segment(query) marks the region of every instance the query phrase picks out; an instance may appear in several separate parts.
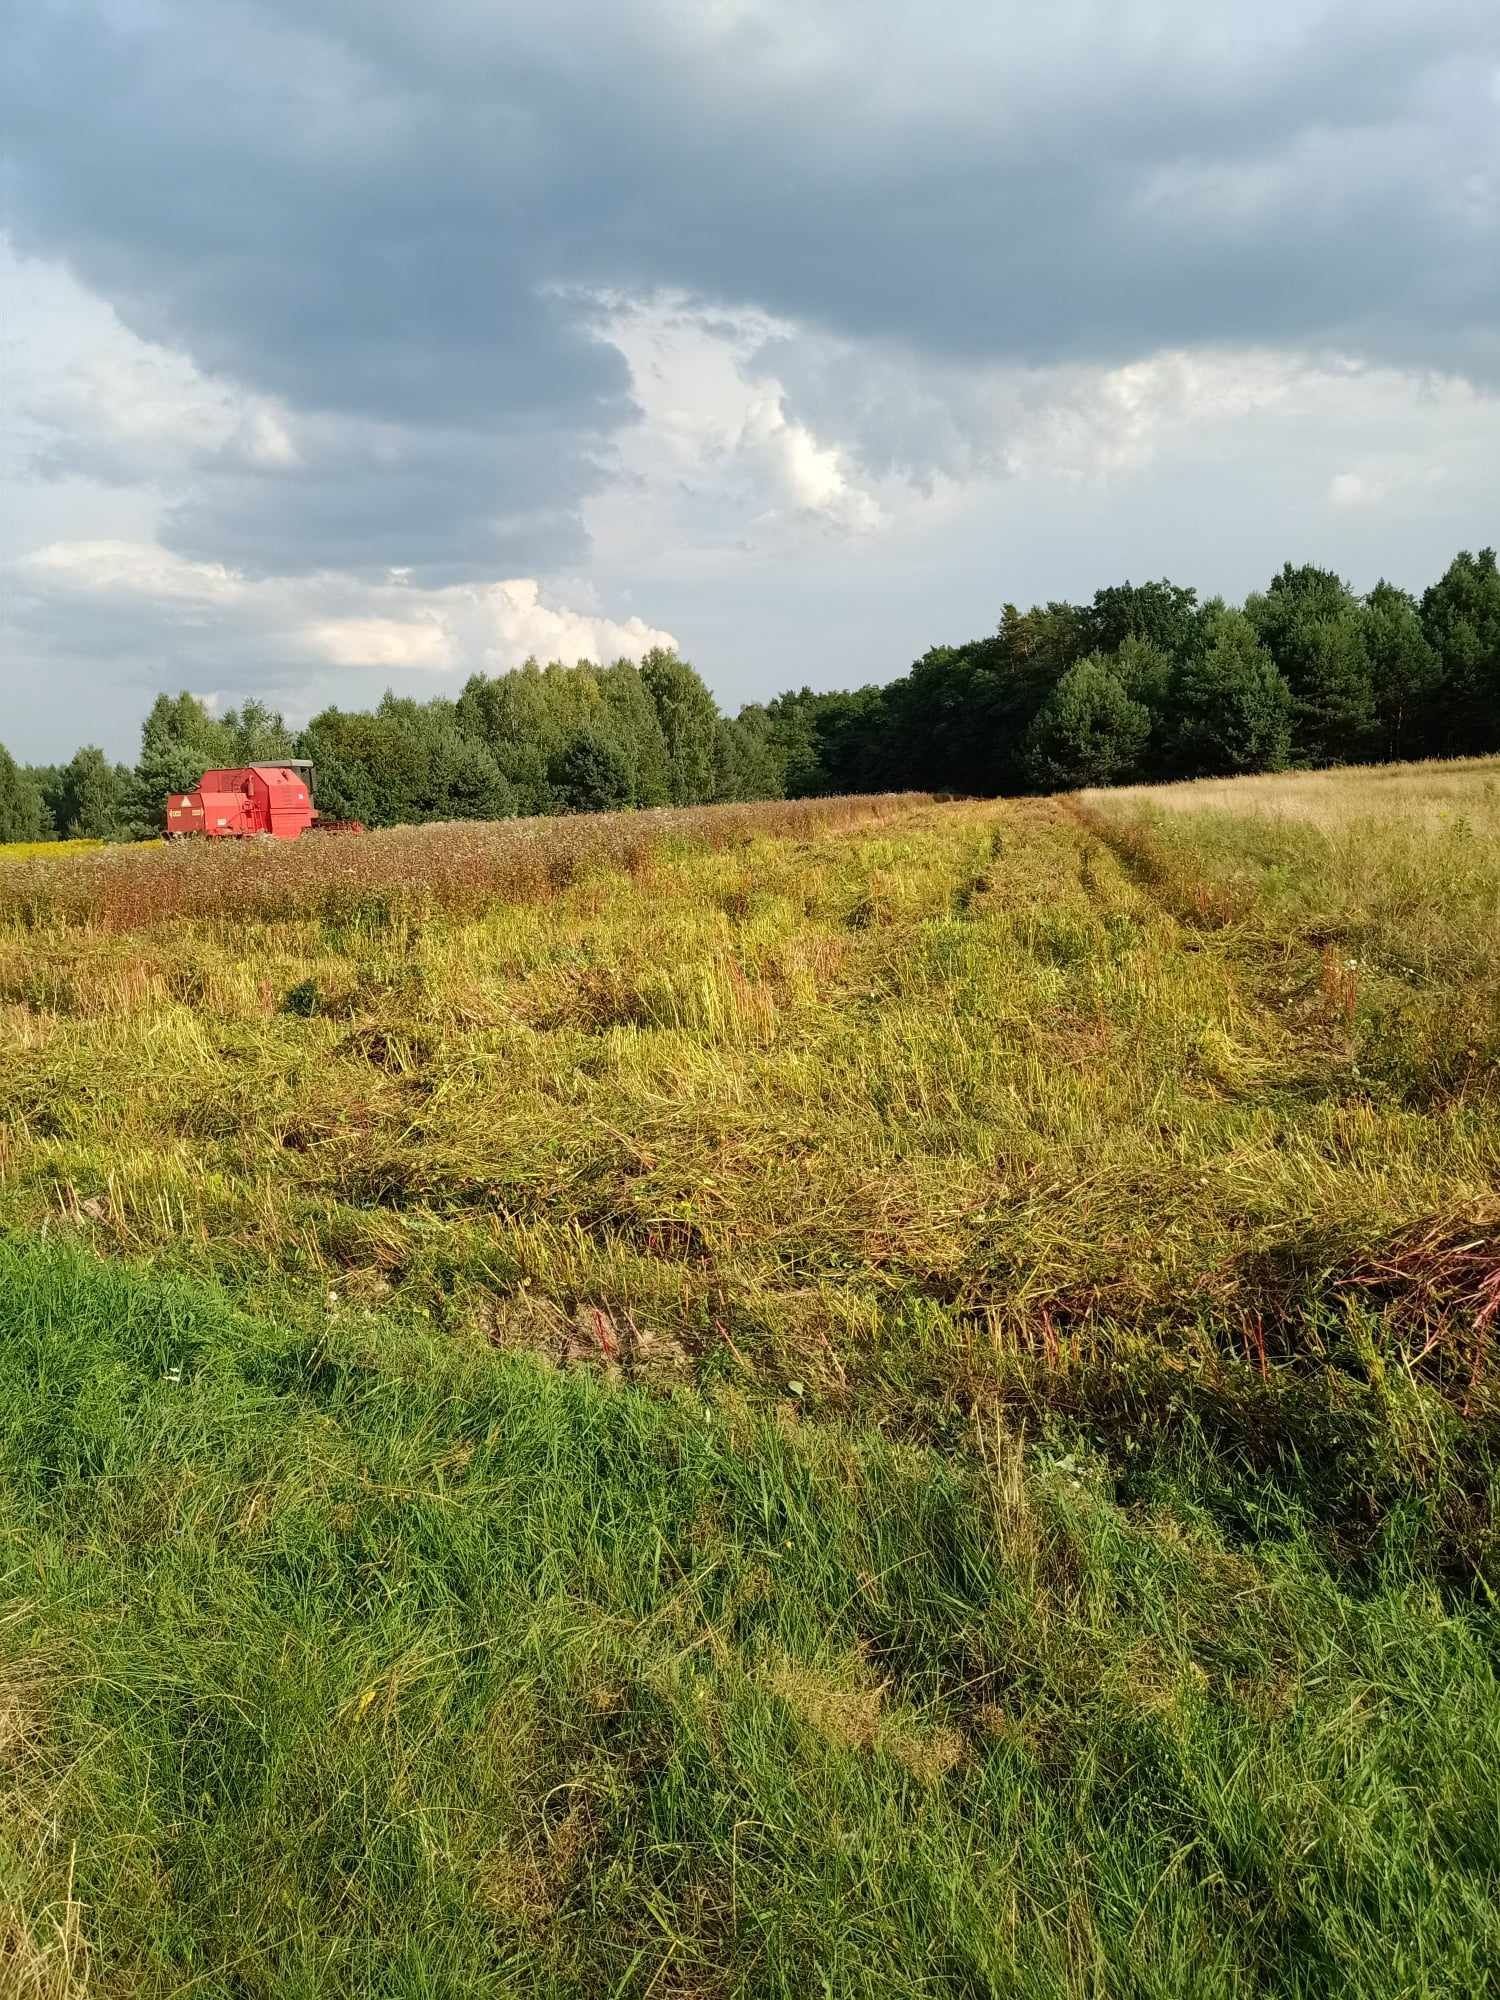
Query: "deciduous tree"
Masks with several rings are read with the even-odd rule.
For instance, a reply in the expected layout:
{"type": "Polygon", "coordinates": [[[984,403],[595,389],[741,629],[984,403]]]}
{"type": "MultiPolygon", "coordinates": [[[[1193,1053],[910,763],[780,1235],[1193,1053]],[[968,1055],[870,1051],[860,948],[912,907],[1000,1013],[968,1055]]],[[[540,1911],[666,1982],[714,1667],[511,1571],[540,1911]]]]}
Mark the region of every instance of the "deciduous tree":
{"type": "Polygon", "coordinates": [[[40,841],[50,830],[40,788],[32,777],[18,766],[7,750],[0,746],[0,843],[40,841]]]}
{"type": "Polygon", "coordinates": [[[641,663],[641,677],[651,697],[665,744],[667,787],[671,804],[688,804],[712,798],[714,790],[718,710],[708,689],[692,666],[674,653],[658,647],[647,653],[641,663]]]}

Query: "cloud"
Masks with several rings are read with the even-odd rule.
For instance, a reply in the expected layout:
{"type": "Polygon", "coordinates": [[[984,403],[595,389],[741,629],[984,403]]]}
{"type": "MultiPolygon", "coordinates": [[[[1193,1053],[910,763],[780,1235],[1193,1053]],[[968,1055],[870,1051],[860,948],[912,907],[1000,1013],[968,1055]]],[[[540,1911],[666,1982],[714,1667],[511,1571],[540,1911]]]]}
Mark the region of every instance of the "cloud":
{"type": "Polygon", "coordinates": [[[119,648],[152,656],[187,627],[228,671],[220,690],[231,699],[248,692],[290,692],[295,714],[309,710],[304,688],[314,686],[323,698],[366,703],[380,693],[381,676],[445,677],[452,686],[471,673],[502,673],[529,658],[607,661],[676,645],[672,634],[633,617],[621,619],[548,601],[537,579],[520,578],[426,589],[397,574],[374,586],[334,571],[306,577],[253,578],[220,564],[192,561],[154,544],[97,541],[48,544],[10,566],[22,628],[69,636],[75,646],[107,628],[119,648]]]}
{"type": "Polygon", "coordinates": [[[843,454],[837,447],[821,443],[805,423],[788,418],[780,393],[757,396],[747,416],[743,434],[745,448],[762,459],[798,515],[853,533],[867,533],[879,527],[883,519],[879,503],[853,480],[843,454]]]}
{"type": "Polygon", "coordinates": [[[777,0],[705,10],[678,0],[480,6],[473,0],[297,0],[248,10],[230,0],[82,1],[66,8],[40,0],[24,14],[0,87],[0,121],[11,131],[14,224],[26,246],[61,256],[139,332],[290,405],[416,423],[481,424],[513,412],[605,437],[630,416],[620,358],[557,288],[605,286],[755,307],[852,337],[903,340],[932,353],[1022,361],[1114,361],[1185,341],[1330,342],[1362,354],[1493,372],[1500,363],[1494,174],[1500,151],[1489,90],[1500,26],[1489,0],[1337,4],[1082,0],[1062,13],[975,5],[947,10],[940,29],[896,0],[777,0]],[[92,108],[87,121],[54,115],[60,89],[92,108]]]}
{"type": "Polygon", "coordinates": [[[310,646],[335,666],[448,670],[455,664],[451,635],[437,621],[367,617],[320,620],[306,628],[305,635],[310,646]]]}
{"type": "Polygon", "coordinates": [[[677,644],[672,635],[634,616],[621,620],[544,604],[541,589],[536,579],[514,579],[483,587],[460,586],[435,594],[457,630],[468,635],[469,650],[493,671],[529,657],[570,661],[585,658],[606,662],[623,656],[637,659],[656,647],[671,649],[677,644]]]}
{"type": "Polygon", "coordinates": [[[1384,498],[1388,488],[1385,483],[1355,472],[1347,471],[1335,474],[1329,483],[1329,499],[1336,507],[1361,506],[1373,504],[1384,498]]]}
{"type": "MultiPolygon", "coordinates": [[[[1270,438],[1273,426],[1295,421],[1304,440],[1342,451],[1360,430],[1386,436],[1392,448],[1378,471],[1364,450],[1363,495],[1432,480],[1418,441],[1428,435],[1449,446],[1496,406],[1457,377],[1412,378],[1337,355],[1313,356],[1267,348],[1174,349],[1112,367],[1062,363],[1050,367],[986,366],[819,334],[761,314],[707,314],[680,299],[652,303],[601,302],[611,336],[627,357],[645,420],[621,448],[632,483],[628,495],[587,510],[608,541],[620,538],[626,516],[642,517],[678,545],[783,554],[804,543],[810,524],[844,538],[899,536],[926,510],[940,513],[998,481],[1110,482],[1130,476],[1190,439],[1270,438]]],[[[1331,505],[1348,505],[1355,488],[1335,470],[1323,475],[1331,505]]]]}
{"type": "Polygon", "coordinates": [[[248,585],[221,564],[189,562],[160,547],[117,541],[51,543],[31,553],[15,566],[22,579],[41,589],[105,597],[136,597],[166,604],[231,605],[245,600],[248,585]]]}
{"type": "MultiPolygon", "coordinates": [[[[6,423],[0,431],[0,561],[58,547],[3,608],[21,700],[71,730],[54,664],[69,657],[118,713],[142,676],[323,688],[367,652],[426,686],[560,609],[557,576],[585,574],[612,605],[723,639],[732,682],[825,668],[836,612],[903,581],[911,630],[988,597],[976,578],[927,608],[942,548],[987,551],[1058,510],[1038,573],[1066,550],[1084,589],[1115,573],[1129,522],[1100,515],[1092,547],[1076,539],[1100,483],[1138,497],[1165,464],[1194,467],[1189,522],[1218,515],[1226,548],[1255,541],[1262,509],[1317,504],[1311,526],[1348,537],[1439,500],[1422,467],[1452,465],[1444,508],[1475,492],[1454,385],[1500,386],[1500,17],[1491,0],[1075,0],[1053,9],[963,0],[940,15],[886,0],[428,0],[35,0],[17,12],[0,77],[6,423]],[[496,577],[536,579],[534,606],[495,601],[496,577]],[[109,561],[138,578],[85,585],[78,566],[109,561]],[[1356,436],[1356,411],[1390,424],[1395,441],[1356,436]]],[[[859,677],[898,667],[850,645],[859,677]]]]}
{"type": "MultiPolygon", "coordinates": [[[[858,460],[858,452],[822,437],[789,407],[786,390],[769,369],[755,364],[772,340],[790,338],[792,329],[754,312],[705,314],[681,298],[644,302],[603,297],[596,302],[601,324],[630,366],[633,392],[644,421],[620,444],[619,457],[628,495],[670,488],[693,517],[696,536],[731,541],[742,549],[783,550],[814,529],[832,538],[872,536],[886,523],[885,509],[858,460]]],[[[686,524],[675,521],[668,532],[680,536],[686,524]]]]}
{"type": "Polygon", "coordinates": [[[1368,458],[1361,468],[1343,470],[1334,474],[1329,483],[1327,499],[1337,509],[1372,508],[1403,497],[1409,502],[1416,495],[1428,495],[1448,478],[1449,468],[1443,461],[1424,454],[1412,453],[1402,457],[1390,455],[1380,459],[1368,458]]]}
{"type": "Polygon", "coordinates": [[[287,450],[280,458],[246,452],[238,435],[232,447],[199,461],[163,510],[159,531],[163,542],[190,557],[218,556],[258,575],[313,573],[333,568],[374,579],[392,567],[408,568],[430,583],[514,571],[549,570],[579,562],[587,552],[581,504],[604,479],[599,463],[573,438],[531,433],[459,432],[315,414],[301,416],[285,431],[287,450]]]}
{"type": "Polygon", "coordinates": [[[219,560],[260,576],[341,568],[373,579],[398,563],[432,580],[552,566],[578,558],[587,548],[579,508],[606,475],[589,439],[554,433],[526,418],[462,430],[294,409],[273,398],[203,374],[186,356],[132,333],[113,310],[57,270],[19,261],[0,246],[0,286],[18,302],[11,315],[18,354],[7,373],[7,407],[31,483],[87,482],[119,489],[149,486],[158,504],[158,539],[189,558],[219,560]]]}
{"type": "Polygon", "coordinates": [[[214,462],[265,469],[293,467],[299,462],[289,414],[271,401],[202,374],[184,354],[132,335],[107,302],[86,292],[58,266],[19,261],[0,236],[0,286],[7,300],[6,413],[31,478],[44,482],[84,479],[119,486],[184,479],[214,462]]]}

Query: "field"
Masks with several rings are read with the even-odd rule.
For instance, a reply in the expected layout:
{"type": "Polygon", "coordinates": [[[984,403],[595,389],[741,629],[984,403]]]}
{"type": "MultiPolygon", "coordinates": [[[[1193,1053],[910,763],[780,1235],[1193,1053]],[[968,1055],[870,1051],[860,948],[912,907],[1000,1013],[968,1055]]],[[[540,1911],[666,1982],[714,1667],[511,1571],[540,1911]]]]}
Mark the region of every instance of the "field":
{"type": "Polygon", "coordinates": [[[0,1993],[33,1996],[653,1996],[651,2000],[1478,1994],[1500,1981],[1500,1199],[1500,766],[1469,765],[979,804],[890,798],[396,832],[279,850],[109,850],[0,868],[0,1547],[0,1993]]]}
{"type": "Polygon", "coordinates": [[[80,853],[97,851],[104,843],[96,840],[75,839],[49,841],[0,843],[0,863],[12,861],[27,861],[49,858],[66,858],[80,853]]]}

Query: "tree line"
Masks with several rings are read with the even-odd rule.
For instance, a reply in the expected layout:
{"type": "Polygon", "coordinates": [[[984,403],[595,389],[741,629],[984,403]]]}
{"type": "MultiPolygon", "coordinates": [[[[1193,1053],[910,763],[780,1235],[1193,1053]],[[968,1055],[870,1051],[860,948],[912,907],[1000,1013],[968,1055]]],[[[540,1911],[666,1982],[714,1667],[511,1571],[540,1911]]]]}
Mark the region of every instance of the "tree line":
{"type": "Polygon", "coordinates": [[[509,674],[472,677],[458,696],[421,702],[388,694],[372,712],[326,709],[298,733],[257,700],[216,717],[193,695],[159,696],[146,719],[136,766],[118,765],[90,746],[61,766],[19,766],[0,748],[0,840],[148,838],[160,832],[166,793],[191,788],[205,769],[300,755],[314,760],[320,811],[374,825],[909,788],[987,794],[1500,751],[1500,575],[1494,549],[1460,553],[1420,598],[1384,581],[1361,597],[1331,570],[1289,564],[1238,608],[1166,581],[1106,586],[1087,604],[1005,605],[997,631],[962,645],[933,647],[897,680],[840,693],[791,692],[725,717],[693,666],[665,649],[607,666],[528,663],[509,674]]]}
{"type": "Polygon", "coordinates": [[[873,790],[895,785],[991,794],[1500,751],[1500,578],[1494,550],[1460,554],[1420,598],[1383,581],[1361,598],[1331,570],[1289,564],[1239,608],[1165,581],[1101,588],[1087,605],[1055,601],[1023,611],[1007,604],[996,632],[960,646],[932,648],[900,680],[847,693],[782,695],[765,710],[785,756],[788,790],[873,790]]]}
{"type": "Polygon", "coordinates": [[[0,840],[148,838],[160,835],[167,793],[192,789],[205,770],[301,756],[313,760],[318,808],[327,817],[362,821],[368,826],[743,800],[781,795],[783,775],[764,719],[724,717],[696,669],[672,652],[656,649],[637,662],[526,665],[497,677],[472,676],[458,696],[421,702],[388,694],[372,712],[326,709],[299,732],[255,699],[216,716],[193,694],[158,695],[146,718],[136,765],[113,764],[98,747],[84,747],[65,765],[20,767],[0,749],[0,840]]]}

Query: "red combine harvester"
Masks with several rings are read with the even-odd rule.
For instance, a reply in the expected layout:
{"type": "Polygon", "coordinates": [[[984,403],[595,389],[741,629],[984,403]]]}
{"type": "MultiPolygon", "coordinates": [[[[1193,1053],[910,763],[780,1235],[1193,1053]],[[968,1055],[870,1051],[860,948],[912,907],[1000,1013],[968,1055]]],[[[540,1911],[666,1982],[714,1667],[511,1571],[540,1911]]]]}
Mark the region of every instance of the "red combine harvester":
{"type": "Polygon", "coordinates": [[[166,807],[166,839],[194,836],[238,838],[261,836],[294,840],[305,832],[364,832],[362,823],[321,820],[312,802],[312,764],[305,760],[284,760],[279,762],[206,771],[194,791],[169,795],[166,807]]]}

